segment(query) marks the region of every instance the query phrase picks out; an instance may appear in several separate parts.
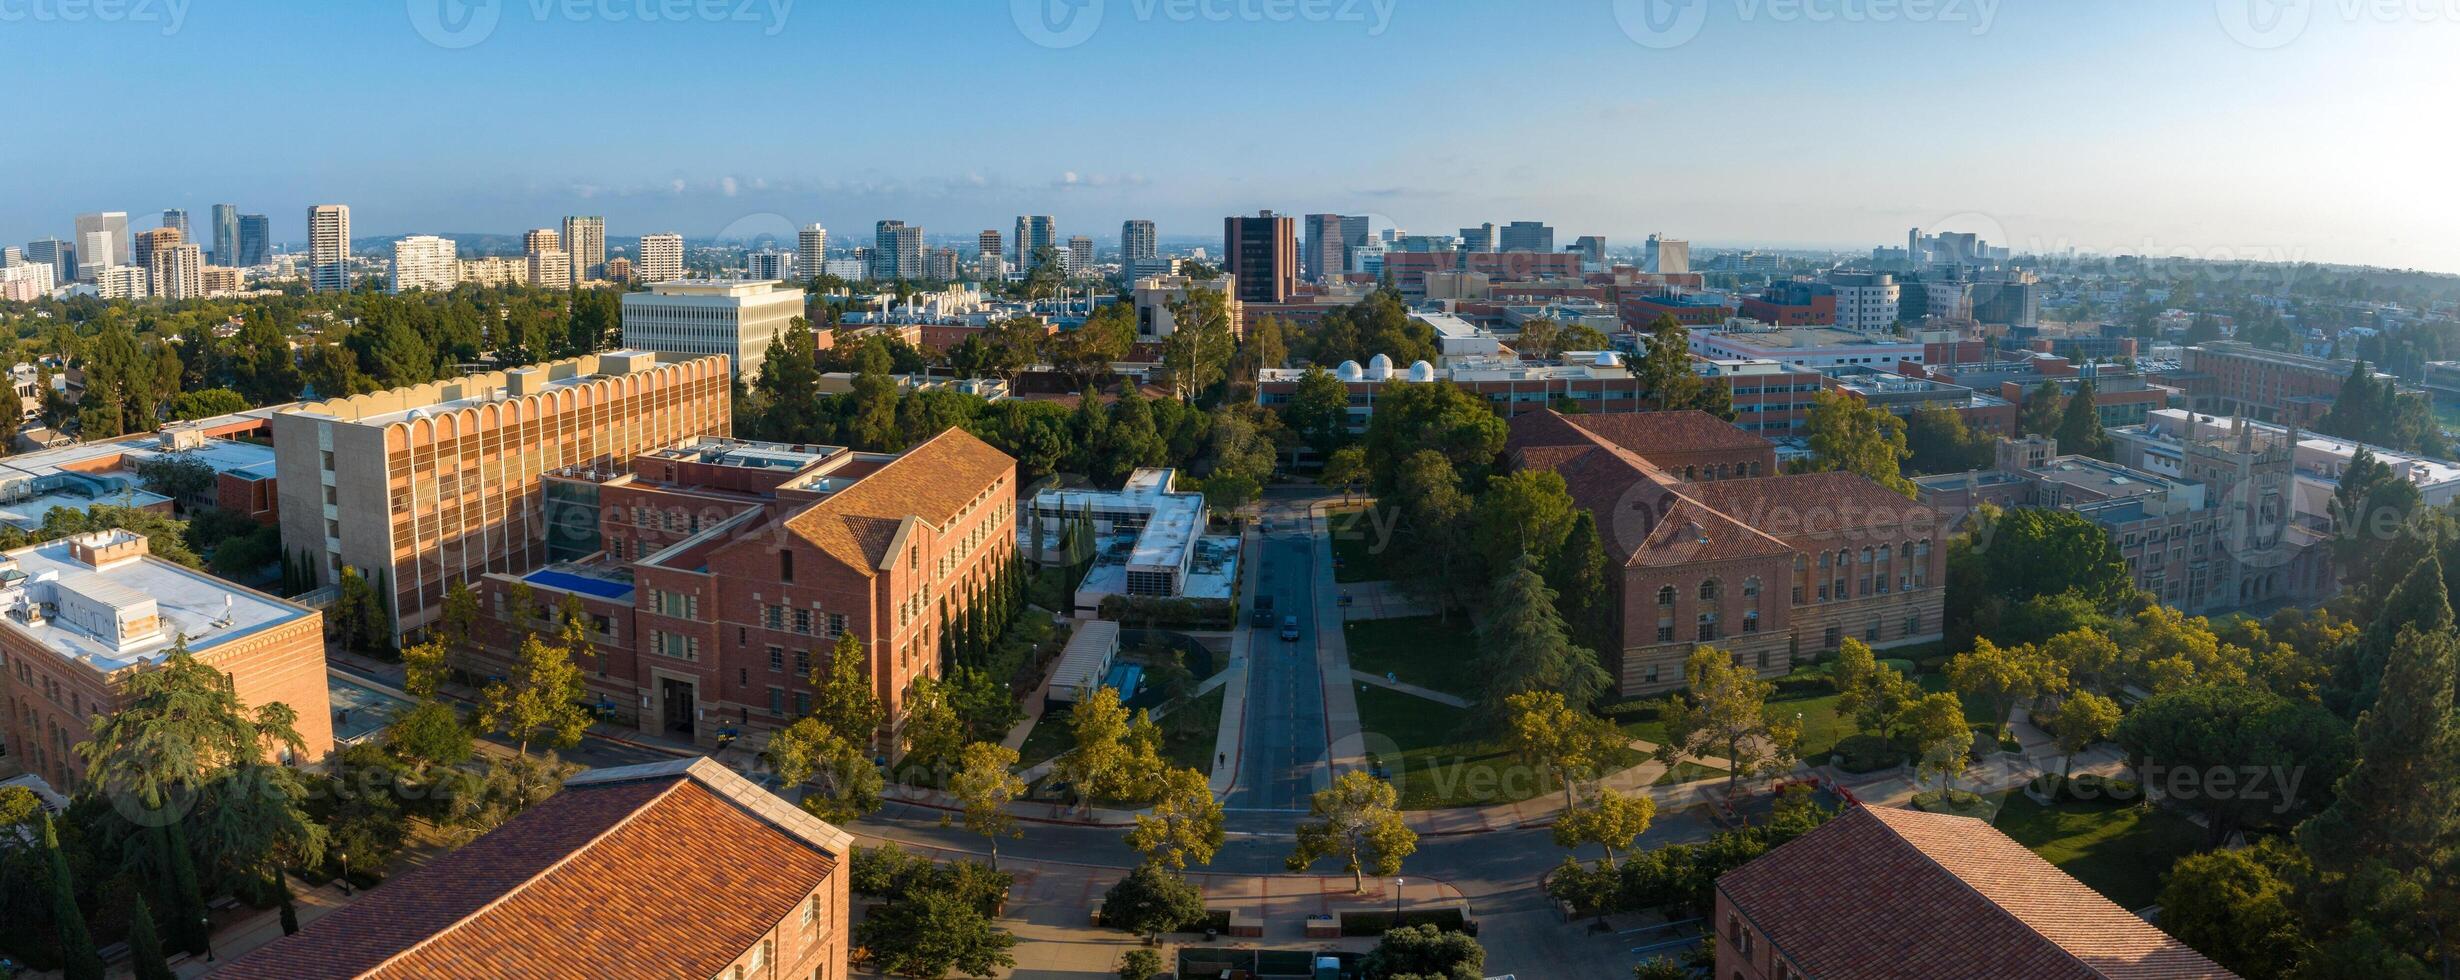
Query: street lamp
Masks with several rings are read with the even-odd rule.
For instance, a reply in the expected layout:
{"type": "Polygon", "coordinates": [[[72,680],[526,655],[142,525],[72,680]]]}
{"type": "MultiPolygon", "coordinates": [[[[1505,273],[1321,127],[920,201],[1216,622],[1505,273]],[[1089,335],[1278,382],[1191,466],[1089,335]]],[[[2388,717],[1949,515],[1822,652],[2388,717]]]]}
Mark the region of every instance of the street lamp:
{"type": "Polygon", "coordinates": [[[1394,912],[1391,926],[1397,929],[1401,924],[1400,920],[1402,896],[1406,881],[1405,878],[1395,877],[1394,912]]]}
{"type": "Polygon", "coordinates": [[[211,926],[209,914],[201,912],[199,916],[201,931],[205,945],[205,957],[208,962],[215,962],[215,956],[211,943],[211,926]]]}

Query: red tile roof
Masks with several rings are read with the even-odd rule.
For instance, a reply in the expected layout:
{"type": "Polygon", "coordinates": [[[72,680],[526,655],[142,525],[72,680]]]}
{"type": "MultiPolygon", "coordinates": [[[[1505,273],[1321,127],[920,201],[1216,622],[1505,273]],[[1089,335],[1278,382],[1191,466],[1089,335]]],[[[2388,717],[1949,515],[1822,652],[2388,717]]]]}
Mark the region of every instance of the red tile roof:
{"type": "Polygon", "coordinates": [[[245,980],[471,977],[596,978],[620,976],[709,977],[736,961],[825,882],[847,852],[851,838],[706,760],[595,770],[471,844],[385,884],[301,931],[230,963],[214,976],[245,980]]]}
{"type": "Polygon", "coordinates": [[[1718,878],[1720,895],[1803,975],[1818,977],[1957,977],[2170,980],[2235,976],[2202,955],[2118,906],[1978,819],[1880,807],[1854,807],[1812,832],[1718,878]]]}
{"type": "Polygon", "coordinates": [[[1013,472],[1015,460],[961,428],[950,428],[841,490],[824,498],[786,519],[787,527],[859,572],[869,574],[884,566],[905,520],[915,519],[943,528],[995,479],[1013,472]]]}
{"type": "Polygon", "coordinates": [[[1772,450],[1771,442],[1708,413],[1696,411],[1578,414],[1561,416],[1568,424],[1645,457],[1662,452],[1716,450],[1772,450]]]}

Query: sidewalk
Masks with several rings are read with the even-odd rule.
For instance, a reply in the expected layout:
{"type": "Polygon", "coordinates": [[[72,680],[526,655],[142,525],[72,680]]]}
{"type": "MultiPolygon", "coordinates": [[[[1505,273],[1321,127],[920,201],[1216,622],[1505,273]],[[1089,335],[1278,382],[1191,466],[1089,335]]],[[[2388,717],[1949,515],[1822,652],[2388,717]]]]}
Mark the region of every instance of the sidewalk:
{"type": "MultiPolygon", "coordinates": [[[[1243,759],[1249,662],[1254,634],[1234,601],[1230,648],[1226,667],[1216,675],[1222,682],[1224,697],[1216,738],[1216,762],[1209,774],[1209,786],[1217,799],[1226,798],[1235,787],[1243,759]]],[[[1252,604],[1260,586],[1262,559],[1262,538],[1256,524],[1241,527],[1241,585],[1236,594],[1252,604]]]]}
{"type": "Polygon", "coordinates": [[[1353,669],[1349,674],[1357,681],[1452,707],[1466,709],[1471,705],[1468,701],[1457,696],[1353,669]]]}
{"type": "Polygon", "coordinates": [[[1335,777],[1364,768],[1362,732],[1346,644],[1346,617],[1338,602],[1340,586],[1335,580],[1327,501],[1320,500],[1308,505],[1314,561],[1313,608],[1325,719],[1329,775],[1335,777]]]}

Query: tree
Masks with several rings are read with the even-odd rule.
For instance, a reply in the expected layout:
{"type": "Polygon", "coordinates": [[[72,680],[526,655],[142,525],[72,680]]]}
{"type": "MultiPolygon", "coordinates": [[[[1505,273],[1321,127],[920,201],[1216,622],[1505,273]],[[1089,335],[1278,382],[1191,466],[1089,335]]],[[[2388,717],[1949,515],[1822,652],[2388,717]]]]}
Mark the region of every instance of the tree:
{"type": "Polygon", "coordinates": [[[1558,846],[1573,849],[1585,844],[1597,844],[1604,850],[1606,867],[1613,868],[1618,852],[1628,848],[1652,823],[1656,810],[1653,798],[1645,794],[1629,796],[1601,787],[1586,801],[1568,808],[1556,819],[1552,835],[1558,846]]]}
{"type": "Polygon", "coordinates": [[[1507,723],[1511,696],[1527,691],[1557,691],[1567,702],[1585,706],[1612,684],[1592,652],[1572,644],[1555,604],[1555,593],[1544,584],[1535,559],[1525,555],[1494,587],[1485,622],[1478,624],[1480,671],[1485,680],[1479,709],[1497,728],[1507,723]]]}
{"type": "Polygon", "coordinates": [[[1481,397],[1441,380],[1431,383],[1390,386],[1380,393],[1364,439],[1368,459],[1377,469],[1375,486],[1379,494],[1388,494],[1399,485],[1400,465],[1420,451],[1436,451],[1462,479],[1473,485],[1482,480],[1504,448],[1507,427],[1481,397]]]}
{"type": "Polygon", "coordinates": [[[1128,951],[1123,955],[1117,974],[1118,980],[1151,980],[1165,972],[1160,955],[1152,949],[1137,948],[1128,951]]]}
{"type": "Polygon", "coordinates": [[[1578,509],[1562,476],[1551,470],[1524,470],[1492,477],[1474,505],[1471,539],[1487,568],[1501,571],[1525,554],[1534,558],[1541,568],[1549,565],[1563,547],[1578,509]]]}
{"type": "Polygon", "coordinates": [[[1835,389],[1823,389],[1815,395],[1806,426],[1811,457],[1794,465],[1798,472],[1847,472],[1857,474],[1911,498],[1914,487],[1901,473],[1901,463],[1911,455],[1906,443],[1905,422],[1879,407],[1865,405],[1858,398],[1835,389]]]}
{"type": "Polygon", "coordinates": [[[1131,779],[1132,754],[1127,743],[1129,731],[1127,710],[1120,704],[1117,688],[1101,685],[1090,692],[1082,692],[1070,711],[1069,725],[1076,747],[1059,759],[1055,768],[1061,779],[1071,784],[1086,804],[1088,813],[1096,799],[1117,799],[1124,796],[1131,779]]]}
{"type": "Polygon", "coordinates": [[[1082,391],[1110,376],[1112,363],[1125,359],[1132,348],[1135,334],[1135,315],[1131,303],[1110,303],[1098,306],[1085,322],[1073,329],[1048,334],[1043,341],[1042,356],[1069,382],[1069,390],[1082,391]]]}
{"type": "Polygon", "coordinates": [[[1993,731],[2004,729],[2016,704],[2040,695],[2060,693],[2066,686],[2065,676],[2056,663],[2031,644],[2001,647],[1984,638],[1977,638],[1974,649],[1954,656],[1947,665],[1946,674],[1951,684],[1958,692],[1989,701],[1993,707],[1993,731]]]}
{"type": "Polygon", "coordinates": [[[2380,862],[2387,868],[2409,873],[2430,866],[2460,834],[2460,777],[2453,776],[2453,763],[2460,760],[2460,733],[2453,724],[2455,648],[2460,642],[2449,627],[2425,633],[2410,625],[2401,629],[2384,671],[2380,697],[2356,721],[2357,761],[2334,787],[2334,802],[2297,831],[2301,846],[2329,870],[2355,871],[2368,862],[2380,862]]]}
{"type": "Polygon", "coordinates": [[[1018,760],[1018,751],[997,743],[977,742],[964,747],[959,768],[949,779],[949,791],[959,804],[961,819],[967,829],[986,838],[989,843],[992,869],[998,869],[998,841],[1001,836],[1022,837],[1014,818],[1005,807],[1026,792],[1026,783],[1011,772],[1018,760]]]}
{"type": "Polygon", "coordinates": [[[854,926],[853,942],[870,951],[875,968],[892,975],[937,980],[954,971],[973,976],[985,976],[1016,965],[1011,951],[1017,938],[996,926],[991,916],[954,890],[944,887],[923,887],[874,908],[854,926]]]}
{"type": "Polygon", "coordinates": [[[403,690],[415,698],[431,699],[436,696],[449,670],[446,644],[440,639],[405,647],[401,652],[404,674],[403,690]]]}
{"type": "Polygon", "coordinates": [[[1687,329],[1671,314],[1662,314],[1651,325],[1640,362],[1635,371],[1661,409],[1671,411],[1700,408],[1706,385],[1692,365],[1687,329]]]}
{"type": "Polygon", "coordinates": [[[471,641],[481,614],[480,600],[466,582],[456,580],[447,587],[438,622],[442,641],[449,646],[463,646],[471,641]]]}
{"type": "Polygon", "coordinates": [[[1354,891],[1363,891],[1363,876],[1370,871],[1380,876],[1398,875],[1403,859],[1416,851],[1417,839],[1396,808],[1398,794],[1391,784],[1366,772],[1353,770],[1337,776],[1332,785],[1313,794],[1309,803],[1312,820],[1297,827],[1296,847],[1284,864],[1291,873],[1301,873],[1325,856],[1338,857],[1354,878],[1354,891]]]}
{"type": "Polygon", "coordinates": [[[2064,403],[2058,386],[2054,381],[2044,380],[2028,393],[2024,401],[2019,423],[2023,434],[2052,437],[2064,419],[2064,403]]]}
{"type": "Polygon", "coordinates": [[[846,737],[860,747],[868,747],[886,720],[885,711],[879,703],[870,677],[869,666],[861,641],[850,632],[838,638],[825,662],[813,665],[806,680],[814,689],[813,716],[829,729],[846,737]]]}
{"type": "Polygon", "coordinates": [[[1392,546],[1396,554],[1387,564],[1408,570],[1400,582],[1404,588],[1433,600],[1441,614],[1446,615],[1481,584],[1471,559],[1469,537],[1472,500],[1462,491],[1456,471],[1442,454],[1430,449],[1417,451],[1401,465],[1393,488],[1384,499],[1400,501],[1400,521],[1392,546]]]}
{"type": "Polygon", "coordinates": [[[2452,630],[2456,618],[2450,605],[2440,559],[2430,553],[2412,563],[2387,597],[2381,602],[2372,621],[2358,637],[2344,658],[2348,665],[2338,686],[2351,714],[2359,714],[2373,707],[2390,675],[2390,667],[2401,631],[2409,629],[2432,635],[2452,630]]]}
{"type": "Polygon", "coordinates": [[[1184,296],[1169,303],[1174,330],[1162,340],[1162,362],[1170,374],[1173,392],[1181,401],[1192,403],[1196,396],[1223,378],[1236,343],[1231,327],[1226,292],[1201,285],[1188,288],[1184,296]]]}
{"type": "Polygon", "coordinates": [[[1329,457],[1350,441],[1349,391],[1346,385],[1320,366],[1311,366],[1299,377],[1289,401],[1282,406],[1281,413],[1285,427],[1321,456],[1329,457]]]}
{"type": "Polygon", "coordinates": [[[1920,474],[1948,473],[1990,467],[1994,458],[1994,441],[1990,435],[1972,430],[1956,411],[1934,403],[1926,403],[1917,407],[1908,420],[1906,441],[1909,454],[1904,464],[1906,470],[1920,474]]]}
{"type": "Polygon", "coordinates": [[[1333,451],[1327,458],[1319,478],[1322,484],[1341,488],[1344,504],[1348,503],[1353,493],[1373,476],[1367,462],[1364,447],[1346,446],[1333,451]]]}
{"type": "Polygon", "coordinates": [[[2038,719],[2051,729],[2063,754],[2061,776],[2062,782],[2072,770],[2073,757],[2091,745],[2109,738],[2120,721],[2121,713],[2119,706],[2109,698],[2089,691],[2080,691],[2069,695],[2045,718],[2038,719]]]}
{"type": "Polygon", "coordinates": [[[384,744],[393,755],[409,766],[414,774],[424,776],[430,768],[456,766],[470,759],[474,751],[474,739],[453,708],[445,703],[431,699],[414,705],[394,718],[384,731],[384,744]]]}
{"type": "Polygon", "coordinates": [[[173,980],[177,976],[167,963],[153,916],[142,894],[133,897],[130,910],[127,943],[129,947],[132,967],[137,980],[173,980]]]}
{"type": "Polygon", "coordinates": [[[1670,765],[1683,756],[1698,758],[1722,757],[1729,761],[1729,794],[1744,776],[1775,770],[1790,761],[1799,731],[1794,721],[1767,719],[1764,705],[1775,687],[1738,663],[1731,653],[1701,644],[1688,658],[1683,671],[1688,687],[1667,697],[1662,715],[1666,720],[1668,740],[1656,750],[1660,760],[1670,765]]]}
{"type": "Polygon", "coordinates": [[[1477,980],[1482,977],[1485,952],[1477,940],[1466,933],[1445,931],[1432,923],[1414,926],[1397,926],[1387,930],[1378,946],[1369,953],[1363,968],[1364,976],[1378,980],[1477,980]]]}
{"type": "Polygon", "coordinates": [[[526,637],[516,656],[513,676],[488,685],[482,692],[479,719],[485,730],[501,732],[517,742],[517,754],[526,757],[528,744],[535,739],[565,749],[577,744],[594,719],[583,700],[587,692],[580,673],[567,648],[548,644],[533,633],[526,637]]]}
{"type": "MultiPolygon", "coordinates": [[[[2330,786],[2347,767],[2352,750],[2350,731],[2322,707],[2292,702],[2266,690],[2242,685],[2201,685],[2154,695],[2127,713],[2114,735],[2149,786],[2163,786],[2170,773],[2244,772],[2251,768],[2301,773],[2307,786],[2330,786]]],[[[2198,792],[2180,795],[2179,804],[2206,816],[2210,839],[2217,844],[2242,827],[2283,823],[2306,813],[2320,794],[2312,790],[2299,797],[2294,786],[2281,786],[2271,794],[2198,792]]]]}
{"type": "Polygon", "coordinates": [[[1140,865],[1106,892],[1101,909],[1102,923],[1144,936],[1149,943],[1163,934],[1205,921],[1206,914],[1201,895],[1196,887],[1171,870],[1154,863],[1148,862],[1140,865]]]}
{"type": "Polygon", "coordinates": [[[84,916],[76,901],[75,885],[52,819],[46,814],[40,818],[41,846],[47,870],[47,885],[51,902],[51,918],[62,956],[64,975],[72,980],[100,980],[104,975],[104,964],[89,933],[84,916]]]}
{"type": "Polygon", "coordinates": [[[847,823],[876,811],[882,803],[883,776],[857,743],[841,734],[815,716],[805,716],[772,736],[766,750],[767,760],[785,790],[795,790],[817,781],[816,792],[805,792],[798,803],[804,810],[833,823],[847,823]]]}
{"type": "Polygon", "coordinates": [[[1180,767],[1167,770],[1161,779],[1159,796],[1148,812],[1136,815],[1126,843],[1145,857],[1145,862],[1183,871],[1190,863],[1209,864],[1226,840],[1223,804],[1212,794],[1206,774],[1191,768],[1180,767]]]}
{"type": "Polygon", "coordinates": [[[1956,695],[1942,692],[1928,695],[1914,702],[1906,714],[1906,725],[1918,750],[1920,773],[1939,775],[1943,780],[1942,801],[1953,790],[1954,780],[1965,768],[1972,750],[1973,736],[1956,695]]]}
{"type": "Polygon", "coordinates": [[[2292,881],[2312,874],[2304,857],[2279,838],[2264,838],[2254,847],[2210,851],[2181,857],[2172,867],[2160,895],[2162,929],[2232,971],[2251,980],[2276,980],[2294,975],[2293,970],[2314,948],[2300,915],[2292,881]]]}
{"type": "Polygon", "coordinates": [[[918,674],[912,681],[905,701],[906,715],[901,731],[906,743],[905,764],[928,769],[959,764],[969,737],[969,730],[952,696],[953,680],[918,674]]]}
{"type": "Polygon", "coordinates": [[[1567,809],[1575,803],[1575,785],[1578,780],[1597,774],[1613,752],[1629,740],[1612,724],[1567,705],[1561,692],[1549,690],[1529,690],[1510,695],[1506,700],[1507,719],[1504,742],[1506,748],[1526,765],[1550,771],[1561,781],[1567,809]]]}
{"type": "Polygon", "coordinates": [[[2109,446],[2100,421],[2093,383],[2089,379],[2080,382],[2066,403],[2055,435],[2060,451],[2065,453],[2095,456],[2106,456],[2109,446]]]}
{"type": "Polygon", "coordinates": [[[2105,529],[2084,516],[2065,509],[2021,508],[2007,511],[1990,524],[1987,549],[1981,553],[1986,580],[1978,585],[2012,603],[2073,590],[2098,607],[2111,607],[2134,593],[2133,579],[2119,550],[2105,529]]]}

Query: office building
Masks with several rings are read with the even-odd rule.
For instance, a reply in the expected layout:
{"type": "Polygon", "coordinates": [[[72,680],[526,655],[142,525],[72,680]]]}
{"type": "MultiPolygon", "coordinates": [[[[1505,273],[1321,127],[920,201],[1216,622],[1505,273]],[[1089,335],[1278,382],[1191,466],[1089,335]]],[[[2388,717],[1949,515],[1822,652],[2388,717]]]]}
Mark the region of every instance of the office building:
{"type": "Polygon", "coordinates": [[[1514,221],[1501,228],[1498,234],[1498,247],[1500,251],[1550,253],[1555,251],[1554,229],[1541,222],[1533,221],[1514,221]]]}
{"type": "Polygon", "coordinates": [[[2002,324],[2019,327],[2038,327],[2042,288],[2036,276],[2028,272],[1992,273],[1972,286],[1973,318],[1983,324],[2002,324]]]}
{"type": "Polygon", "coordinates": [[[1243,303],[1236,295],[1234,277],[1228,276],[1200,282],[1178,274],[1143,278],[1135,281],[1131,297],[1137,320],[1136,340],[1141,343],[1159,342],[1177,332],[1171,305],[1185,299],[1191,289],[1203,289],[1226,294],[1225,304],[1232,336],[1243,336],[1243,303]]]}
{"type": "Polygon", "coordinates": [[[152,294],[152,279],[151,270],[145,267],[132,265],[116,265],[96,271],[93,282],[98,296],[106,300],[132,300],[149,298],[152,294]]]}
{"type": "Polygon", "coordinates": [[[1068,263],[1067,268],[1072,277],[1082,278],[1091,276],[1095,266],[1095,254],[1093,241],[1090,237],[1082,235],[1074,235],[1067,240],[1065,254],[1068,263]]]}
{"type": "Polygon", "coordinates": [[[170,247],[178,244],[184,240],[181,232],[174,228],[164,227],[135,233],[128,263],[151,270],[154,254],[157,249],[170,247]]]}
{"type": "Polygon", "coordinates": [[[97,273],[104,268],[131,264],[132,245],[126,212],[101,212],[76,215],[74,243],[78,259],[77,280],[90,282],[95,281],[97,273]]]}
{"type": "Polygon", "coordinates": [[[527,283],[533,287],[568,290],[575,286],[574,271],[569,253],[559,248],[531,251],[526,257],[528,267],[527,283]]]}
{"type": "Polygon", "coordinates": [[[1471,252],[1497,252],[1500,241],[1497,226],[1489,222],[1480,225],[1460,228],[1461,250],[1471,252]]]}
{"type": "Polygon", "coordinates": [[[116,529],[73,536],[0,554],[0,657],[10,675],[0,720],[14,762],[66,792],[82,786],[87,767],[73,749],[90,738],[94,721],[126,705],[126,684],[136,673],[162,662],[179,642],[202,663],[229,676],[236,697],[248,711],[277,701],[293,709],[305,750],[292,761],[304,765],[319,763],[333,748],[321,613],[150,555],[150,542],[144,535],[116,529]]]}
{"type": "Polygon", "coordinates": [[[160,227],[175,230],[182,236],[183,240],[189,239],[190,229],[188,214],[184,209],[167,209],[162,212],[160,227]]]}
{"type": "Polygon", "coordinates": [[[1302,258],[1302,273],[1311,280],[1320,281],[1337,278],[1346,272],[1348,244],[1342,214],[1307,214],[1303,219],[1304,251],[1302,258]]]}
{"type": "Polygon", "coordinates": [[[794,278],[794,265],[795,253],[763,248],[746,254],[747,278],[757,281],[769,280],[786,281],[794,278]]]}
{"type": "Polygon", "coordinates": [[[1004,250],[1004,239],[999,231],[987,229],[979,233],[977,240],[977,252],[975,256],[974,273],[978,278],[993,282],[1004,280],[1009,269],[1004,250]]]}
{"type": "Polygon", "coordinates": [[[676,355],[726,355],[731,369],[749,379],[757,376],[773,337],[804,313],[804,290],[771,282],[716,281],[683,279],[654,284],[646,292],[627,292],[621,299],[624,346],[676,355]]]}
{"type": "Polygon", "coordinates": [[[149,275],[154,296],[173,301],[201,298],[206,294],[203,278],[204,260],[202,248],[194,243],[178,243],[154,248],[149,258],[149,275]]]}
{"type": "Polygon", "coordinates": [[[1718,877],[1714,887],[1715,976],[1740,980],[1843,977],[1991,977],[2006,980],[2095,980],[2099,978],[2168,978],[2172,980],[2222,980],[2236,975],[2093,890],[1980,818],[1851,803],[1841,813],[1816,829],[1718,877]]]}
{"type": "Polygon", "coordinates": [[[51,265],[55,285],[67,283],[78,279],[79,263],[75,245],[71,242],[53,238],[33,240],[26,247],[24,253],[28,262],[51,265]]]}
{"type": "Polygon", "coordinates": [[[827,260],[828,231],[821,224],[813,223],[802,227],[798,232],[796,257],[794,268],[797,275],[806,278],[818,277],[824,273],[827,260]]]}
{"type": "Polygon", "coordinates": [[[25,259],[24,250],[16,246],[0,246],[0,270],[23,263],[25,259]]]}
{"type": "Polygon", "coordinates": [[[541,514],[540,479],[550,472],[616,460],[697,435],[723,435],[731,430],[731,402],[724,358],[621,350],[281,409],[272,416],[274,443],[302,450],[277,457],[280,526],[286,552],[307,557],[319,584],[334,584],[347,566],[371,583],[390,622],[406,635],[433,623],[450,584],[471,583],[486,572],[523,572],[543,559],[549,530],[541,514]]]}
{"type": "Polygon", "coordinates": [[[1130,219],[1123,222],[1121,233],[1121,263],[1123,268],[1133,268],[1137,262],[1159,258],[1158,242],[1155,223],[1145,219],[1130,219]]]}
{"type": "Polygon", "coordinates": [[[1606,239],[1602,236],[1587,235],[1579,237],[1572,249],[1582,256],[1584,271],[1604,271],[1606,267],[1606,239]]]}
{"type": "Polygon", "coordinates": [[[604,278],[604,267],[606,259],[605,222],[602,216],[566,216],[562,223],[562,236],[563,247],[570,257],[573,268],[573,277],[576,282],[604,278]]]}
{"type": "Polygon", "coordinates": [[[318,205],[310,208],[308,212],[310,280],[311,290],[319,292],[347,291],[351,285],[349,264],[351,244],[350,210],[347,205],[318,205]]]}
{"type": "Polygon", "coordinates": [[[594,769],[568,777],[554,796],[529,807],[468,845],[433,858],[330,914],[226,964],[215,975],[226,980],[399,980],[443,976],[670,977],[776,980],[849,977],[851,837],[706,757],[594,769]]]}
{"type": "Polygon", "coordinates": [[[1043,249],[1055,249],[1057,245],[1054,219],[1047,215],[1021,215],[1015,221],[1014,250],[1011,265],[1017,271],[1030,274],[1036,266],[1037,258],[1043,254],[1043,249]]]}
{"type": "Polygon", "coordinates": [[[923,278],[922,260],[923,250],[922,241],[923,229],[897,220],[883,220],[876,223],[872,270],[873,278],[890,281],[923,278]]]}
{"type": "Polygon", "coordinates": [[[1845,330],[1867,333],[1893,332],[1898,321],[1901,287],[1890,273],[1838,271],[1827,275],[1827,282],[1835,291],[1835,326],[1845,330]]]}
{"type": "Polygon", "coordinates": [[[264,265],[269,261],[272,253],[272,241],[268,216],[261,214],[243,214],[239,216],[238,249],[238,261],[224,264],[242,268],[251,268],[264,265]]]}
{"type": "Polygon", "coordinates": [[[644,234],[640,239],[639,256],[635,270],[641,283],[654,284],[683,278],[685,270],[683,238],[679,233],[644,234]]]}
{"type": "Polygon", "coordinates": [[[1294,219],[1266,210],[1252,217],[1234,216],[1225,219],[1224,269],[1236,280],[1235,298],[1250,303],[1283,303],[1295,291],[1298,260],[1294,219]]]}
{"type": "Polygon", "coordinates": [[[1691,273],[1688,241],[1667,238],[1661,235],[1652,234],[1644,244],[1642,271],[1650,274],[1667,275],[1678,275],[1691,273]]]}
{"type": "Polygon", "coordinates": [[[239,261],[239,216],[234,204],[216,204],[211,206],[210,212],[212,260],[214,264],[227,267],[238,267],[245,264],[239,261]]]}
{"type": "Polygon", "coordinates": [[[442,237],[421,235],[404,238],[395,243],[391,292],[398,293],[415,289],[450,291],[459,283],[459,265],[456,242],[442,237]]]}

